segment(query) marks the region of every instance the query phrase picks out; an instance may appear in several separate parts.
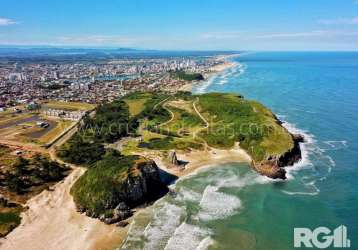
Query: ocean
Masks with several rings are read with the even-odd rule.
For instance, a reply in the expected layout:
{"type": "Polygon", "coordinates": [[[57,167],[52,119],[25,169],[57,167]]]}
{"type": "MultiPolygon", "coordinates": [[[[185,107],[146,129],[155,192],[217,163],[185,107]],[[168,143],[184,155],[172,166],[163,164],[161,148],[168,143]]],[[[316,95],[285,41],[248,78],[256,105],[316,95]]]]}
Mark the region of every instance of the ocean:
{"type": "Polygon", "coordinates": [[[218,166],[208,166],[194,174],[180,180],[172,187],[177,192],[177,196],[167,196],[145,210],[136,217],[130,228],[128,237],[122,249],[245,249],[279,250],[293,249],[293,232],[295,227],[306,227],[312,229],[323,226],[332,230],[341,225],[346,225],[352,249],[358,249],[358,91],[358,53],[350,52],[262,52],[258,53],[248,53],[232,59],[238,65],[217,75],[195,87],[193,91],[197,93],[212,92],[225,92],[240,93],[248,99],[256,99],[274,111],[290,131],[303,134],[307,142],[302,145],[303,159],[293,167],[287,169],[289,173],[287,181],[274,181],[257,174],[246,164],[231,163],[218,166]]]}

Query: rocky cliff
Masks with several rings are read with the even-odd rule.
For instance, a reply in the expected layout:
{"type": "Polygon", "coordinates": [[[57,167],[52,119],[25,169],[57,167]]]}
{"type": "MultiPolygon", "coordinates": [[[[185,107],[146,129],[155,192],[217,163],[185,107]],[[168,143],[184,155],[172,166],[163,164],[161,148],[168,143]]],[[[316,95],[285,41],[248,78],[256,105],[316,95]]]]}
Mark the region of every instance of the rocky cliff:
{"type": "Polygon", "coordinates": [[[294,145],[291,149],[280,155],[270,156],[265,160],[261,162],[257,163],[253,161],[252,165],[257,172],[264,175],[274,179],[286,179],[286,172],[285,167],[292,166],[302,158],[302,155],[300,147],[300,143],[304,142],[304,138],[302,135],[294,134],[293,133],[292,137],[294,145]]]}
{"type": "Polygon", "coordinates": [[[140,157],[132,158],[126,158],[123,155],[117,163],[111,162],[111,170],[103,168],[109,164],[98,164],[91,169],[91,168],[81,177],[71,190],[77,207],[79,212],[85,212],[87,216],[98,218],[105,223],[110,224],[119,222],[131,216],[133,208],[151,203],[164,195],[168,192],[168,187],[160,180],[159,170],[154,161],[140,157]],[[123,167],[125,163],[129,166],[123,167]],[[118,164],[118,168],[114,167],[118,164]]]}

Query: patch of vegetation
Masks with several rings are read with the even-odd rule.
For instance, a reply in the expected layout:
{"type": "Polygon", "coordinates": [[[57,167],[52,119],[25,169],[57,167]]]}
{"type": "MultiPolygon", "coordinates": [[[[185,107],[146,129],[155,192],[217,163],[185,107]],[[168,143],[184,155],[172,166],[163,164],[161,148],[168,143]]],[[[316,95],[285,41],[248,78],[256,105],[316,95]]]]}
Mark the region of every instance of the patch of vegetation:
{"type": "Polygon", "coordinates": [[[62,165],[54,161],[49,160],[48,158],[37,154],[33,157],[29,159],[18,157],[13,165],[5,170],[1,172],[1,187],[9,192],[20,195],[30,192],[33,187],[43,186],[49,183],[61,180],[66,176],[66,173],[69,169],[62,165]]]}
{"type": "Polygon", "coordinates": [[[94,118],[88,116],[84,121],[84,125],[81,129],[80,133],[88,135],[92,134],[91,139],[101,142],[111,143],[129,134],[132,128],[129,125],[130,122],[129,115],[130,117],[128,105],[123,101],[118,100],[111,103],[99,105],[96,110],[96,114],[94,118]]]}
{"type": "Polygon", "coordinates": [[[173,143],[174,139],[173,137],[169,136],[162,138],[154,138],[149,140],[149,142],[141,142],[139,145],[139,147],[144,148],[146,148],[154,150],[168,150],[173,149],[175,148],[173,143]]]}
{"type": "Polygon", "coordinates": [[[153,125],[157,125],[166,121],[170,119],[171,115],[170,114],[167,110],[163,108],[161,104],[165,101],[170,98],[170,96],[164,93],[158,92],[153,92],[155,93],[150,93],[150,98],[146,99],[143,110],[134,118],[138,121],[146,119],[149,123],[153,125]]]}
{"type": "Polygon", "coordinates": [[[101,159],[101,158],[105,151],[103,144],[93,141],[86,140],[86,136],[82,136],[81,134],[77,133],[73,136],[64,144],[56,151],[57,155],[65,161],[70,163],[82,165],[89,165],[101,159]]]}
{"type": "MultiPolygon", "coordinates": [[[[205,125],[202,120],[198,115],[191,113],[190,113],[185,110],[178,108],[174,107],[170,107],[171,110],[176,114],[176,118],[175,121],[172,122],[172,126],[175,128],[173,129],[188,128],[186,129],[190,128],[201,127],[205,126],[205,125]]],[[[166,127],[168,126],[171,127],[171,126],[169,123],[166,127]]]]}
{"type": "Polygon", "coordinates": [[[202,74],[200,73],[189,73],[181,70],[179,71],[174,71],[170,72],[172,78],[174,78],[186,81],[197,81],[204,80],[204,78],[202,74]]]}
{"type": "Polygon", "coordinates": [[[137,124],[131,125],[131,121],[129,117],[129,112],[127,104],[122,101],[116,101],[111,103],[98,106],[96,110],[96,114],[94,118],[88,116],[84,119],[83,124],[75,135],[57,150],[57,155],[64,160],[71,163],[89,165],[101,159],[105,152],[103,143],[111,143],[122,138],[122,137],[126,136],[137,128],[137,124]]]}
{"type": "Polygon", "coordinates": [[[64,88],[68,86],[69,85],[61,84],[54,84],[48,85],[38,84],[37,86],[42,89],[55,90],[63,89],[64,88]]]}
{"type": "Polygon", "coordinates": [[[189,101],[193,99],[192,93],[189,91],[179,91],[175,93],[175,98],[180,99],[187,101],[189,101]]]}
{"type": "Polygon", "coordinates": [[[23,209],[22,206],[15,203],[9,202],[3,198],[1,196],[0,198],[0,237],[4,237],[20,224],[21,220],[20,214],[23,209]]]}
{"type": "Polygon", "coordinates": [[[153,138],[151,139],[147,142],[143,142],[139,143],[138,147],[141,148],[145,148],[153,150],[170,150],[174,149],[181,150],[187,151],[185,150],[195,149],[199,150],[203,148],[203,146],[201,143],[194,140],[182,139],[169,136],[161,138],[153,138]]]}

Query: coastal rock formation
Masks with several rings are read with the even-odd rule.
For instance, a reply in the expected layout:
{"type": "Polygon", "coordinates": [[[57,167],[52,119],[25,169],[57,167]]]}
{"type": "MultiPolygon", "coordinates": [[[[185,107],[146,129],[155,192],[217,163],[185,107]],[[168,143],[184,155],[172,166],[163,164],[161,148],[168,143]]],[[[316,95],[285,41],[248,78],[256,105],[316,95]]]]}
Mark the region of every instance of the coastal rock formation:
{"type": "Polygon", "coordinates": [[[304,136],[297,134],[293,134],[292,136],[294,143],[293,148],[281,155],[269,156],[266,160],[259,163],[251,162],[255,170],[264,175],[274,179],[286,179],[286,171],[284,167],[292,166],[302,158],[302,155],[300,147],[300,143],[304,142],[304,136]]]}
{"type": "Polygon", "coordinates": [[[177,158],[176,151],[170,151],[169,154],[168,159],[170,163],[176,166],[180,165],[179,164],[179,162],[177,158]]]}
{"type": "MultiPolygon", "coordinates": [[[[140,157],[136,157],[126,171],[124,172],[119,169],[114,175],[108,176],[99,176],[96,172],[93,176],[90,169],[88,170],[89,174],[82,176],[74,186],[72,192],[78,211],[84,213],[90,217],[98,218],[106,224],[110,224],[117,223],[131,216],[133,208],[151,203],[164,195],[168,192],[168,187],[161,181],[158,168],[154,161],[140,157]],[[101,187],[96,186],[103,182],[101,187]],[[94,181],[93,178],[99,178],[94,181]]],[[[129,161],[130,159],[121,158],[123,162],[118,162],[118,166],[123,166],[124,161],[129,161]]],[[[99,164],[97,168],[102,167],[99,164]]]]}
{"type": "Polygon", "coordinates": [[[127,180],[125,186],[124,198],[125,202],[129,207],[133,207],[141,205],[155,200],[167,193],[169,190],[167,186],[161,181],[158,168],[155,162],[152,160],[142,158],[141,160],[137,161],[135,165],[132,167],[132,171],[136,172],[134,176],[130,176],[127,180]]]}

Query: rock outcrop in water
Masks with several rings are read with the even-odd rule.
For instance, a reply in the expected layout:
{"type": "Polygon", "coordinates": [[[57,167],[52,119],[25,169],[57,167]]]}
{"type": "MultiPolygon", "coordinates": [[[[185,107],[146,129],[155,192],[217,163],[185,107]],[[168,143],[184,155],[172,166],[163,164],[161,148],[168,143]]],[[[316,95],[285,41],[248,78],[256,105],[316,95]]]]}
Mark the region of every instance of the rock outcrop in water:
{"type": "Polygon", "coordinates": [[[294,143],[293,148],[281,155],[270,156],[265,160],[259,163],[252,162],[254,169],[259,173],[274,179],[286,179],[286,170],[283,168],[291,166],[301,160],[302,156],[300,147],[300,143],[304,142],[304,136],[297,134],[293,134],[292,136],[294,143]]]}

